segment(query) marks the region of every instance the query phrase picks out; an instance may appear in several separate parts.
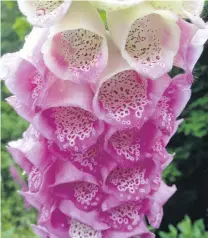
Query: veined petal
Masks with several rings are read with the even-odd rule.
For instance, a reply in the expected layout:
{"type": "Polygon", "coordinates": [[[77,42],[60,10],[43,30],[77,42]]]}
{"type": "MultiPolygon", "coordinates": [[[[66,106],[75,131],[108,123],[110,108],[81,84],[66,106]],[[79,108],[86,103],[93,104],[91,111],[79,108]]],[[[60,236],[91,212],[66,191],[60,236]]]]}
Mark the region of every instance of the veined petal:
{"type": "Polygon", "coordinates": [[[48,27],[54,24],[60,20],[64,15],[67,11],[70,6],[71,2],[71,0],[55,0],[51,1],[47,0],[42,1],[40,0],[18,0],[18,4],[21,11],[26,17],[27,15],[27,19],[32,25],[40,27],[48,27]]]}
{"type": "Polygon", "coordinates": [[[81,82],[86,81],[91,82],[95,82],[100,74],[106,66],[108,57],[107,44],[105,37],[105,28],[99,15],[95,8],[90,3],[77,1],[78,2],[73,2],[69,10],[63,19],[56,25],[51,28],[49,37],[42,50],[44,55],[44,60],[48,68],[58,77],[65,80],[69,80],[77,82],[81,82]]]}
{"type": "Polygon", "coordinates": [[[155,10],[150,4],[143,3],[133,7],[121,11],[109,12],[107,15],[109,29],[115,44],[117,45],[120,50],[122,55],[137,72],[142,75],[155,80],[171,70],[173,63],[173,59],[176,54],[179,47],[180,37],[180,30],[176,23],[177,21],[177,17],[168,11],[155,10]]]}

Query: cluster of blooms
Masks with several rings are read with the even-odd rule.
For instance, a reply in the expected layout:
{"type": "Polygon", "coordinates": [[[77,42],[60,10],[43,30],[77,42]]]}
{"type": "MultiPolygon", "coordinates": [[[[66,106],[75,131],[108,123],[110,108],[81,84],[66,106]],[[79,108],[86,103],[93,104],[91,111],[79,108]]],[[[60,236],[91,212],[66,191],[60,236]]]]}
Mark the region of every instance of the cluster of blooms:
{"type": "MultiPolygon", "coordinates": [[[[161,179],[162,172],[174,157],[165,148],[181,122],[177,118],[189,100],[193,81],[192,72],[195,64],[203,50],[203,46],[208,36],[208,27],[200,17],[203,7],[203,0],[181,1],[101,0],[96,2],[60,0],[56,1],[29,0],[18,0],[19,8],[34,27],[31,33],[26,37],[24,46],[19,52],[4,55],[1,59],[1,77],[12,94],[7,100],[20,116],[31,123],[21,139],[8,143],[8,150],[16,162],[27,174],[27,184],[22,182],[21,194],[27,202],[39,211],[37,225],[32,225],[34,232],[42,238],[151,238],[155,236],[146,228],[145,216],[153,228],[159,228],[163,214],[163,205],[176,190],[175,186],[169,187],[161,179]],[[168,74],[175,65],[185,72],[172,78],[168,74]],[[107,13],[107,27],[101,20],[98,9],[104,9],[107,13]]],[[[12,167],[11,171],[17,181],[21,179],[12,167]]]]}

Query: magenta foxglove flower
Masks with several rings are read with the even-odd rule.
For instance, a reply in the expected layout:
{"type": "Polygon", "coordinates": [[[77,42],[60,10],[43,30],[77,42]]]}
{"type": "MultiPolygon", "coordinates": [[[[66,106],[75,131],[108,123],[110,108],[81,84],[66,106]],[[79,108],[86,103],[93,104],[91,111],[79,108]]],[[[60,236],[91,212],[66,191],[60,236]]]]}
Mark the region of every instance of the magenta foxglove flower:
{"type": "Polygon", "coordinates": [[[100,1],[96,2],[66,1],[28,1],[18,0],[20,9],[27,17],[29,22],[36,26],[26,38],[23,49],[16,53],[4,55],[0,60],[1,71],[0,77],[13,95],[6,99],[19,115],[29,122],[30,126],[19,140],[8,142],[8,151],[27,176],[27,184],[12,166],[11,174],[22,188],[19,194],[24,197],[26,206],[31,205],[38,210],[37,225],[32,225],[35,234],[43,238],[153,238],[156,236],[148,230],[146,220],[155,229],[159,228],[163,215],[163,206],[176,191],[176,186],[167,186],[162,179],[162,173],[172,160],[175,154],[169,154],[166,147],[183,119],[177,119],[190,98],[193,79],[192,71],[203,49],[204,44],[208,37],[207,26],[200,17],[204,1],[180,1],[168,3],[163,1],[100,1]],[[107,10],[107,31],[95,7],[107,10]],[[168,75],[174,65],[186,71],[172,78],[168,75]],[[194,23],[187,23],[187,17],[194,23]]]}
{"type": "Polygon", "coordinates": [[[135,69],[140,75],[145,76],[151,79],[155,79],[159,78],[172,69],[174,57],[178,51],[180,39],[180,30],[177,24],[177,16],[168,11],[155,10],[150,4],[143,3],[141,4],[124,10],[107,13],[108,26],[114,42],[118,47],[122,55],[127,61],[131,67],[135,69]]]}
{"type": "Polygon", "coordinates": [[[43,0],[18,0],[18,5],[20,10],[27,18],[27,19],[32,25],[40,27],[48,27],[58,22],[64,15],[67,11],[71,4],[71,0],[55,0],[51,1],[47,0],[41,1],[43,0]]]}

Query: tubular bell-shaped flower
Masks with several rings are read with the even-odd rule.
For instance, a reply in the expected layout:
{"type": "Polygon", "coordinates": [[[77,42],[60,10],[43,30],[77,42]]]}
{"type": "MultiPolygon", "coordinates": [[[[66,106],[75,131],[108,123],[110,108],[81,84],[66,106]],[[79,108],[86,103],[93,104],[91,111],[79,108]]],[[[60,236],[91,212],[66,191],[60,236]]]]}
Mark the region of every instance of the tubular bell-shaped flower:
{"type": "Polygon", "coordinates": [[[108,43],[109,47],[109,64],[103,73],[100,80],[94,89],[95,90],[95,94],[93,102],[93,108],[96,115],[101,119],[112,125],[116,126],[118,128],[141,127],[144,123],[153,113],[156,105],[170,81],[170,78],[167,74],[155,81],[140,75],[127,64],[121,56],[117,49],[110,39],[108,43]]]}
{"type": "Polygon", "coordinates": [[[40,27],[48,27],[54,24],[60,20],[64,15],[67,11],[71,4],[71,0],[52,0],[54,1],[46,0],[18,0],[19,9],[20,9],[23,14],[27,17],[27,19],[32,25],[40,27]]]}
{"type": "Polygon", "coordinates": [[[149,3],[142,3],[124,10],[107,13],[107,17],[109,29],[112,36],[113,40],[120,50],[122,55],[128,62],[139,74],[155,80],[170,71],[173,65],[173,59],[176,54],[179,47],[180,37],[180,31],[177,25],[177,17],[169,11],[165,11],[155,10],[149,3]]]}
{"type": "Polygon", "coordinates": [[[105,28],[97,11],[90,3],[77,1],[78,2],[73,2],[69,10],[63,19],[57,24],[50,28],[50,35],[43,48],[44,61],[48,68],[58,77],[65,80],[69,80],[79,82],[87,81],[90,82],[95,82],[100,74],[106,66],[108,57],[107,46],[105,35],[105,28]]]}
{"type": "MultiPolygon", "coordinates": [[[[103,133],[104,129],[104,123],[95,116],[90,109],[89,100],[91,93],[88,89],[72,83],[68,81],[68,87],[63,88],[63,95],[69,96],[66,101],[65,98],[59,97],[59,101],[53,101],[53,105],[46,108],[40,112],[34,117],[33,122],[38,131],[41,131],[42,133],[47,139],[52,140],[58,144],[61,150],[65,151],[69,150],[73,150],[77,151],[86,149],[96,142],[97,138],[103,133]],[[78,95],[80,92],[80,98],[78,95]]],[[[50,91],[47,98],[50,99],[50,91]]]]}

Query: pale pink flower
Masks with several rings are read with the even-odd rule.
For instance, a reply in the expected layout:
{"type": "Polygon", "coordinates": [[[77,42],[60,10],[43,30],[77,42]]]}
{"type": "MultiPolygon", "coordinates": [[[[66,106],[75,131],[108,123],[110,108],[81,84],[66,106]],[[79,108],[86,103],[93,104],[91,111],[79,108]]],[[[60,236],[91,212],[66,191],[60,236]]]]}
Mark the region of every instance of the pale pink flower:
{"type": "Polygon", "coordinates": [[[20,10],[27,18],[27,19],[32,25],[40,27],[48,27],[58,22],[64,15],[67,11],[71,4],[71,0],[55,0],[51,1],[47,0],[42,1],[40,0],[18,0],[18,5],[20,10]]]}
{"type": "Polygon", "coordinates": [[[73,2],[69,10],[63,19],[57,24],[50,28],[50,32],[49,37],[42,50],[45,63],[50,70],[58,77],[64,80],[69,80],[77,82],[81,82],[85,81],[94,83],[107,64],[108,55],[106,38],[105,37],[105,27],[96,9],[88,2],[81,2],[73,2]]]}
{"type": "Polygon", "coordinates": [[[120,11],[111,12],[107,13],[108,26],[114,42],[120,50],[123,57],[126,59],[130,66],[134,68],[139,74],[152,79],[156,79],[164,75],[172,69],[174,57],[178,51],[180,39],[180,30],[177,24],[178,17],[169,11],[162,11],[154,9],[149,3],[143,3],[130,8],[120,11]]]}

